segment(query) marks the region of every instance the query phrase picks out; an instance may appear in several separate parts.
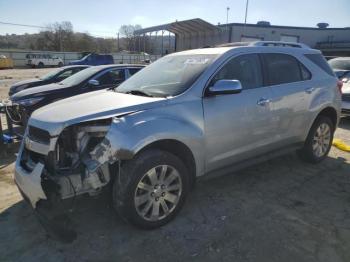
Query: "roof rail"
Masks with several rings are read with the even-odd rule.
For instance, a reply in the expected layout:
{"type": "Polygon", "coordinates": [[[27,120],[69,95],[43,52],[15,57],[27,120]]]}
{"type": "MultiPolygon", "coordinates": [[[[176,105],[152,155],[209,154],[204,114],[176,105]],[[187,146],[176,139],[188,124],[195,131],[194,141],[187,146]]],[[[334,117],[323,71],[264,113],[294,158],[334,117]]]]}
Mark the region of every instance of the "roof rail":
{"type": "Polygon", "coordinates": [[[310,47],[305,44],[301,43],[288,42],[278,41],[255,41],[257,42],[253,42],[249,45],[254,46],[266,46],[282,47],[286,47],[303,48],[310,49],[310,47]]]}

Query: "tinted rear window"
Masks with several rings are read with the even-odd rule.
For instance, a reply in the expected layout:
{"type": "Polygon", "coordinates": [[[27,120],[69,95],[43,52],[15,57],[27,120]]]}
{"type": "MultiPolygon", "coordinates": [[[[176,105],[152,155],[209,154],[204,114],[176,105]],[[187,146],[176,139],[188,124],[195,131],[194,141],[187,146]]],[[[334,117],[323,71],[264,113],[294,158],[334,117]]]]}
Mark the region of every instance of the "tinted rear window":
{"type": "Polygon", "coordinates": [[[334,76],[334,72],[333,71],[329,65],[324,57],[320,54],[305,54],[304,56],[307,58],[319,67],[325,72],[331,76],[334,76]]]}
{"type": "Polygon", "coordinates": [[[267,71],[267,78],[269,85],[276,85],[295,82],[302,81],[306,80],[311,78],[311,74],[308,71],[297,59],[292,56],[284,54],[265,54],[263,55],[267,71]]]}

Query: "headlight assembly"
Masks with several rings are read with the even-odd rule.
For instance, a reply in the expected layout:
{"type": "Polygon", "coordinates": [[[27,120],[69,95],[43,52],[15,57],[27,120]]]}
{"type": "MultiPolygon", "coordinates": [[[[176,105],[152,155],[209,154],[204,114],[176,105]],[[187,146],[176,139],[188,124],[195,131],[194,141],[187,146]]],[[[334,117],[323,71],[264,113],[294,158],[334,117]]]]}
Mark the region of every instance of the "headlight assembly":
{"type": "Polygon", "coordinates": [[[42,100],[44,98],[42,97],[34,97],[36,98],[31,98],[18,101],[15,102],[22,106],[31,106],[36,104],[42,100]]]}

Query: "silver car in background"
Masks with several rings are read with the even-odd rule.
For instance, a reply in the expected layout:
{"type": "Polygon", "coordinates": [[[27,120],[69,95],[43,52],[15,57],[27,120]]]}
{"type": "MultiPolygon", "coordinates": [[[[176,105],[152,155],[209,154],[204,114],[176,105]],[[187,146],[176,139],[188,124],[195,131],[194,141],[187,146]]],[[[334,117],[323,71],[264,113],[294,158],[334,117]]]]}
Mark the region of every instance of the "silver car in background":
{"type": "Polygon", "coordinates": [[[313,163],[321,162],[328,154],[340,116],[341,96],[337,79],[321,53],[302,44],[277,42],[235,43],[224,47],[198,49],[171,54],[161,58],[133,76],[114,90],[92,92],[57,102],[40,109],[32,114],[16,163],[15,179],[19,189],[35,209],[39,209],[48,201],[51,207],[59,206],[60,201],[86,193],[95,195],[108,185],[112,185],[113,208],[125,219],[135,225],[144,228],[153,228],[161,226],[170,221],[180,210],[197,177],[226,173],[281,154],[296,150],[303,160],[313,163]]]}

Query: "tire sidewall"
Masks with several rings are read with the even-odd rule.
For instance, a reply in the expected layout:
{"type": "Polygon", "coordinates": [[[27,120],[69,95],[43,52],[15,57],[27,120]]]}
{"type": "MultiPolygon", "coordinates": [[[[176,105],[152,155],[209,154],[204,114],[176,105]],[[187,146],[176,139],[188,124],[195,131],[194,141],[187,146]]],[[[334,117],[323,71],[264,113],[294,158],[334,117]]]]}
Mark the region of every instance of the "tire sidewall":
{"type": "Polygon", "coordinates": [[[321,116],[319,117],[318,117],[310,130],[307,140],[305,144],[305,152],[306,156],[312,163],[316,163],[320,162],[326,158],[331,148],[332,143],[334,135],[335,128],[333,122],[327,117],[321,116]],[[323,125],[323,123],[327,124],[329,127],[331,131],[330,138],[330,144],[326,152],[323,156],[319,157],[318,157],[314,154],[313,147],[313,139],[317,130],[322,123],[323,125]]]}
{"type": "Polygon", "coordinates": [[[159,227],[167,223],[174,218],[181,209],[183,205],[189,190],[189,174],[187,169],[181,160],[177,157],[169,152],[158,150],[146,150],[134,159],[125,164],[121,169],[121,175],[120,184],[117,176],[115,180],[113,190],[113,199],[114,205],[117,211],[124,219],[141,228],[146,229],[150,229],[159,227]],[[146,172],[155,167],[164,164],[171,166],[179,172],[182,182],[182,192],[179,201],[171,214],[159,221],[148,221],[143,219],[137,212],[134,202],[134,196],[136,188],[138,184],[146,172]]]}

